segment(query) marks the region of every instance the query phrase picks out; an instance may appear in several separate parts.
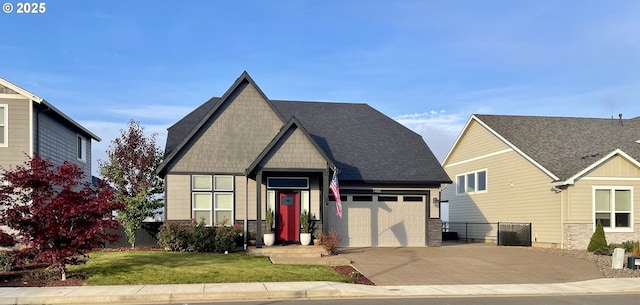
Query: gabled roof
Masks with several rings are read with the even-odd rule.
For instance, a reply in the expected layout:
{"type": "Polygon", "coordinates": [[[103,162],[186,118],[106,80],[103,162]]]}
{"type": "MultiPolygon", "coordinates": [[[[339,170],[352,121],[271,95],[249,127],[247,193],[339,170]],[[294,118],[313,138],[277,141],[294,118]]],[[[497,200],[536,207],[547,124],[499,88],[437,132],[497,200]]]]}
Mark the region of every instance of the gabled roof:
{"type": "Polygon", "coordinates": [[[315,102],[281,101],[271,101],[284,117],[294,116],[299,119],[317,143],[334,162],[339,170],[339,180],[360,181],[370,183],[391,183],[395,182],[412,183],[451,183],[450,179],[421,136],[366,104],[315,102]]]}
{"type": "MultiPolygon", "coordinates": [[[[168,165],[172,162],[175,157],[193,137],[217,111],[232,95],[242,84],[247,83],[254,86],[259,94],[268,102],[269,101],[266,96],[249,75],[245,70],[221,98],[214,97],[203,104],[168,129],[168,134],[167,143],[165,147],[165,158],[163,162],[159,167],[157,173],[163,173],[168,165]]],[[[283,122],[285,122],[284,118],[280,117],[283,122]]],[[[279,114],[274,108],[274,112],[279,114]]]]}
{"type": "Polygon", "coordinates": [[[268,144],[260,155],[256,159],[247,169],[245,173],[247,175],[252,175],[258,166],[264,159],[268,154],[272,152],[278,143],[282,141],[284,137],[291,128],[296,128],[302,132],[303,134],[310,142],[327,162],[329,167],[334,168],[335,166],[331,160],[312,138],[307,131],[298,120],[294,115],[289,121],[280,131],[272,141],[268,144]]]}
{"type": "MultiPolygon", "coordinates": [[[[295,117],[298,127],[302,126],[312,141],[326,157],[332,163],[339,169],[339,180],[344,181],[375,183],[431,184],[451,183],[450,179],[421,136],[366,104],[317,102],[286,101],[270,100],[266,100],[283,119],[283,125],[295,117]]],[[[253,82],[245,72],[222,98],[213,98],[203,104],[169,128],[165,154],[167,158],[158,172],[162,174],[171,160],[224,101],[244,77],[253,82]]]]}
{"type": "Polygon", "coordinates": [[[616,155],[620,155],[635,163],[640,160],[640,144],[635,141],[640,140],[640,118],[618,120],[618,118],[613,119],[562,117],[494,115],[473,115],[470,120],[476,120],[505,141],[509,145],[528,159],[535,161],[540,167],[553,175],[558,182],[570,183],[588,170],[616,155]]]}
{"type": "Polygon", "coordinates": [[[92,138],[97,141],[101,141],[101,138],[96,135],[77,122],[55,107],[50,103],[44,99],[26,90],[21,87],[16,85],[5,79],[0,77],[0,84],[14,91],[28,99],[29,99],[38,104],[42,105],[53,112],[67,123],[73,126],[92,138]]]}

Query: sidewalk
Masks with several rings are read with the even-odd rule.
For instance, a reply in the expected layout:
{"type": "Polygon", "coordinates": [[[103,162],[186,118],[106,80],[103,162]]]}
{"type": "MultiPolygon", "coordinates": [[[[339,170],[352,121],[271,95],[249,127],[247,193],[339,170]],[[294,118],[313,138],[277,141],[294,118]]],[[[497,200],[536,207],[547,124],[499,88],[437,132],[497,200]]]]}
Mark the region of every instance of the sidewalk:
{"type": "Polygon", "coordinates": [[[36,288],[32,287],[0,288],[0,304],[97,304],[120,303],[174,303],[228,300],[296,299],[317,298],[342,298],[428,296],[441,297],[445,296],[494,295],[528,295],[620,293],[640,293],[640,278],[627,278],[623,279],[600,279],[567,283],[540,284],[464,285],[374,286],[370,286],[330,282],[287,282],[168,285],[99,286],[59,287],[50,287],[36,288]]]}

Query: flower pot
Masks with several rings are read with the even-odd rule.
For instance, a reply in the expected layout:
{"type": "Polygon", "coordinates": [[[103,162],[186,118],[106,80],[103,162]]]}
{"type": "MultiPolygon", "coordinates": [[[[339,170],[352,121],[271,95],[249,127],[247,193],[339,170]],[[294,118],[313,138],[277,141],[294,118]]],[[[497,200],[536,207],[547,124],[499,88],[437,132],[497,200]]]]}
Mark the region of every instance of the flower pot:
{"type": "Polygon", "coordinates": [[[311,233],[300,233],[300,241],[301,245],[309,245],[311,242],[311,233]]]}
{"type": "Polygon", "coordinates": [[[263,237],[264,243],[267,246],[272,246],[275,242],[275,234],[273,233],[265,233],[263,237]]]}
{"type": "Polygon", "coordinates": [[[314,245],[316,246],[320,246],[321,244],[321,239],[317,238],[313,240],[314,245]]]}

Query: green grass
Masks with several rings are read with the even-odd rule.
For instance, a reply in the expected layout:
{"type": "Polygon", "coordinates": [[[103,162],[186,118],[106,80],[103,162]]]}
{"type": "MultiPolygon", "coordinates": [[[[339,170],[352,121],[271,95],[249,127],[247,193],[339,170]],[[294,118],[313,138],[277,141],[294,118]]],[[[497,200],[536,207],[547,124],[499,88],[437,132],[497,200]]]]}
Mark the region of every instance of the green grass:
{"type": "Polygon", "coordinates": [[[122,252],[95,252],[90,255],[90,259],[85,265],[73,266],[69,268],[71,274],[81,274],[87,277],[86,285],[122,285],[145,284],[176,284],[209,283],[255,282],[298,281],[321,281],[350,282],[350,280],[326,266],[298,265],[272,265],[267,257],[257,257],[249,256],[243,253],[222,254],[206,253],[183,253],[152,251],[124,251],[122,252]]]}

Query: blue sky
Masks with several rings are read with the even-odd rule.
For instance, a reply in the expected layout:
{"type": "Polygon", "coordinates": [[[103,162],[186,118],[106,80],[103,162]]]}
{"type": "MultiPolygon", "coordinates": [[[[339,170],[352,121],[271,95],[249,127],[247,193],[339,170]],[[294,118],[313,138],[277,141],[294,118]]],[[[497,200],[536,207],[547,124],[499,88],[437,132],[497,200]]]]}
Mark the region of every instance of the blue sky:
{"type": "MultiPolygon", "coordinates": [[[[45,14],[0,13],[0,76],[44,98],[104,139],[93,146],[94,162],[105,157],[104,152],[130,118],[139,121],[150,131],[158,133],[159,144],[164,145],[166,128],[212,96],[221,96],[243,71],[247,70],[270,99],[365,102],[421,134],[439,159],[443,159],[471,113],[599,117],[607,118],[622,112],[626,118],[640,116],[640,1],[211,1],[60,1],[42,0],[47,5],[45,14]]],[[[18,1],[4,0],[15,5],[18,1]]]]}

